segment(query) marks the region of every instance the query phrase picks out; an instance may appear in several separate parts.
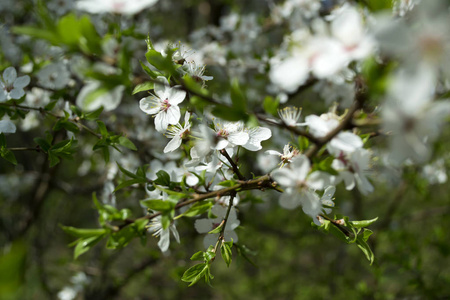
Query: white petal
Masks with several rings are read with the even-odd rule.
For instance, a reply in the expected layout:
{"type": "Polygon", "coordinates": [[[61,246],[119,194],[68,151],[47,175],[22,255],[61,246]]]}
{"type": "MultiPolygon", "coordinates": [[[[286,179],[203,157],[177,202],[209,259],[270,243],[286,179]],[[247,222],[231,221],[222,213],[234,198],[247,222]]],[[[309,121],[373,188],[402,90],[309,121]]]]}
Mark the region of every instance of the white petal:
{"type": "Polygon", "coordinates": [[[210,219],[197,219],[195,222],[194,226],[198,233],[206,233],[212,230],[213,228],[213,221],[210,219]]]}
{"type": "Polygon", "coordinates": [[[300,205],[300,202],[298,198],[298,195],[294,193],[290,193],[286,192],[282,194],[279,200],[279,202],[280,206],[286,209],[294,209],[300,205]]]}
{"type": "Polygon", "coordinates": [[[273,66],[271,70],[269,75],[272,82],[279,87],[285,91],[289,93],[293,93],[305,82],[308,77],[309,70],[307,61],[305,57],[299,57],[295,57],[289,58],[277,65],[273,66]]]}
{"type": "Polygon", "coordinates": [[[185,179],[187,185],[191,186],[195,186],[199,181],[198,177],[192,174],[187,174],[186,179],[186,181],[185,179]]]}
{"type": "Polygon", "coordinates": [[[166,116],[168,124],[170,124],[174,125],[178,123],[180,119],[181,116],[179,107],[177,106],[172,106],[168,108],[166,112],[167,118],[166,116]]]}
{"type": "Polygon", "coordinates": [[[305,191],[302,195],[300,199],[301,201],[303,211],[314,219],[320,214],[322,210],[322,206],[320,202],[320,200],[317,194],[313,192],[309,191],[305,191]]]}
{"type": "Polygon", "coordinates": [[[233,231],[226,231],[225,230],[224,235],[225,242],[228,242],[233,241],[233,243],[234,243],[238,242],[238,238],[237,234],[233,231]]]}
{"type": "Polygon", "coordinates": [[[23,88],[27,86],[30,82],[30,77],[27,75],[19,77],[15,80],[13,86],[16,88],[23,88]]]}
{"type": "Polygon", "coordinates": [[[354,151],[358,148],[361,148],[363,145],[362,139],[358,136],[350,132],[340,132],[336,137],[331,140],[329,144],[331,148],[330,147],[331,152],[334,156],[335,152],[338,156],[340,151],[342,151],[345,153],[349,153],[354,151]]]}
{"type": "Polygon", "coordinates": [[[168,91],[170,88],[168,80],[164,77],[162,76],[158,76],[156,80],[162,83],[156,83],[155,81],[154,87],[154,91],[157,96],[162,100],[165,100],[168,95],[168,91]]]}
{"type": "Polygon", "coordinates": [[[13,99],[19,99],[25,95],[25,93],[23,89],[19,88],[14,88],[10,93],[10,97],[13,99]]]}
{"type": "Polygon", "coordinates": [[[154,101],[151,100],[156,98],[153,96],[148,96],[150,97],[143,98],[140,100],[139,105],[141,110],[146,113],[152,115],[157,113],[160,111],[160,107],[155,105],[154,101]]]}
{"type": "Polygon", "coordinates": [[[166,252],[168,250],[170,243],[170,234],[169,229],[163,229],[160,234],[160,239],[158,243],[158,245],[162,252],[166,252]]]}
{"type": "Polygon", "coordinates": [[[169,103],[172,105],[177,105],[179,104],[185,99],[186,95],[186,91],[176,88],[181,86],[176,86],[172,88],[171,88],[169,92],[169,103]]]}
{"type": "Polygon", "coordinates": [[[293,170],[294,180],[305,180],[310,169],[310,163],[308,158],[304,155],[299,155],[295,157],[291,161],[290,168],[293,170]]]}
{"type": "Polygon", "coordinates": [[[289,169],[285,168],[281,168],[283,169],[278,169],[274,170],[271,174],[271,177],[279,184],[283,186],[290,187],[294,187],[296,184],[293,171],[289,169]]]}
{"type": "Polygon", "coordinates": [[[279,152],[274,150],[267,150],[266,152],[265,150],[265,154],[274,155],[281,156],[284,155],[279,152]]]}
{"type": "Polygon", "coordinates": [[[182,139],[177,135],[172,138],[166,146],[163,151],[165,153],[171,152],[179,148],[182,142],[182,139]]]}
{"type": "Polygon", "coordinates": [[[228,139],[228,141],[235,145],[242,145],[246,144],[249,139],[249,137],[248,133],[241,131],[242,132],[238,132],[230,133],[227,139],[228,139]]]}
{"type": "Polygon", "coordinates": [[[17,73],[14,67],[9,67],[4,71],[3,75],[3,79],[8,86],[14,85],[13,84],[17,77],[17,73]]]}
{"type": "Polygon", "coordinates": [[[328,173],[319,171],[315,171],[309,175],[307,180],[308,184],[309,187],[315,190],[320,190],[324,189],[324,187],[329,185],[330,183],[330,176],[328,173]]]}
{"type": "Polygon", "coordinates": [[[217,150],[221,150],[227,147],[229,144],[228,140],[220,138],[216,145],[215,145],[214,149],[217,150]]]}
{"type": "Polygon", "coordinates": [[[217,241],[219,234],[207,234],[204,238],[203,243],[205,248],[207,249],[209,246],[214,245],[217,241]]]}
{"type": "Polygon", "coordinates": [[[177,230],[175,225],[173,224],[171,224],[169,228],[173,235],[175,239],[178,243],[180,243],[180,239],[179,234],[177,230]]]}
{"type": "Polygon", "coordinates": [[[14,133],[16,132],[16,128],[15,124],[8,120],[0,120],[0,133],[14,133]]]}
{"type": "Polygon", "coordinates": [[[167,115],[165,112],[160,112],[156,115],[155,120],[155,127],[158,132],[164,133],[167,129],[168,126],[167,115]]]}

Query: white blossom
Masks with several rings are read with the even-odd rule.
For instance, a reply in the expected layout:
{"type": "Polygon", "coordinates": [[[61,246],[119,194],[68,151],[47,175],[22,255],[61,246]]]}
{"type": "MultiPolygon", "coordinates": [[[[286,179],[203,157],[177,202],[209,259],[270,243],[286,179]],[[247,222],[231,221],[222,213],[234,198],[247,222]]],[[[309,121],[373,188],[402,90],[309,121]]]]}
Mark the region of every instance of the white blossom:
{"type": "Polygon", "coordinates": [[[155,83],[154,88],[155,95],[154,93],[148,97],[141,99],[139,104],[141,110],[150,115],[155,115],[155,127],[158,132],[164,133],[166,130],[169,124],[175,125],[179,122],[180,116],[180,110],[178,106],[186,97],[186,91],[179,89],[179,86],[171,87],[170,86],[167,79],[162,76],[158,76],[157,80],[162,83],[155,83]]]}
{"type": "Polygon", "coordinates": [[[3,75],[0,79],[0,102],[4,102],[11,99],[19,99],[25,95],[24,87],[26,87],[30,82],[30,78],[28,75],[17,77],[17,73],[14,67],[9,67],[3,71],[3,75]]]}
{"type": "Polygon", "coordinates": [[[164,229],[161,222],[162,218],[161,216],[156,216],[158,217],[153,218],[150,224],[149,231],[149,232],[153,233],[153,235],[160,238],[158,245],[162,252],[166,252],[169,248],[170,242],[170,232],[172,232],[172,234],[177,242],[180,243],[180,240],[178,232],[174,223],[171,223],[168,228],[164,229]]]}
{"type": "Polygon", "coordinates": [[[86,11],[93,14],[108,13],[112,13],[129,15],[133,15],[155,4],[159,0],[135,0],[131,1],[123,0],[79,0],[76,4],[77,9],[81,10],[86,11]]]}
{"type": "Polygon", "coordinates": [[[179,122],[175,125],[169,125],[167,130],[165,134],[167,137],[171,137],[171,139],[162,152],[166,153],[174,151],[179,148],[182,142],[182,140],[188,136],[190,132],[190,128],[191,126],[189,121],[190,117],[190,113],[186,111],[184,122],[184,126],[182,126],[179,122]]]}

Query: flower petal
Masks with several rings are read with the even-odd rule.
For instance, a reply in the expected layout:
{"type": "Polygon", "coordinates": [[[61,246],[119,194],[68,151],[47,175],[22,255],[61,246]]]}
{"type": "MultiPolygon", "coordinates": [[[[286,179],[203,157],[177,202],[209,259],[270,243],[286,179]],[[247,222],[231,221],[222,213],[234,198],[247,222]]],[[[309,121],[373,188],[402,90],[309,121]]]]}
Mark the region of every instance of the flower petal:
{"type": "Polygon", "coordinates": [[[173,137],[166,146],[163,151],[165,153],[171,152],[179,148],[182,142],[182,139],[180,138],[181,137],[177,135],[173,137]]]}
{"type": "Polygon", "coordinates": [[[8,67],[3,73],[3,79],[5,82],[7,86],[12,86],[17,77],[17,73],[14,67],[8,67]]]}
{"type": "Polygon", "coordinates": [[[181,116],[179,107],[177,106],[172,106],[167,109],[166,114],[168,116],[166,116],[168,124],[170,124],[174,125],[178,123],[180,119],[181,116]]]}
{"type": "Polygon", "coordinates": [[[182,86],[174,86],[176,87],[172,87],[168,92],[168,96],[169,102],[171,105],[177,105],[179,104],[185,99],[186,95],[186,91],[180,89],[178,88],[182,86]]]}

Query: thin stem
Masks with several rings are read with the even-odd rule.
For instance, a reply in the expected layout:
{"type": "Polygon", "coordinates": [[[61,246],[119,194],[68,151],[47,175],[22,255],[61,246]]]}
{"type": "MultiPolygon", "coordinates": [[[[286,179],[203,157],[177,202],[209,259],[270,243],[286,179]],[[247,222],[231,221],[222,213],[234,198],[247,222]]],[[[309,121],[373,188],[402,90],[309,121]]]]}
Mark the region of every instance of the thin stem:
{"type": "Polygon", "coordinates": [[[228,204],[228,208],[225,216],[222,222],[222,227],[216,244],[214,250],[215,254],[217,252],[218,248],[224,240],[224,236],[225,230],[229,216],[231,209],[233,205],[233,201],[235,196],[236,196],[236,192],[234,192],[230,195],[230,199],[228,204]]]}
{"type": "Polygon", "coordinates": [[[314,143],[318,143],[321,141],[309,133],[292,126],[287,125],[286,123],[281,120],[281,122],[277,122],[273,120],[268,119],[260,114],[255,114],[255,115],[259,120],[271,125],[274,125],[288,130],[296,135],[305,137],[309,140],[314,143]]]}
{"type": "Polygon", "coordinates": [[[228,161],[231,165],[234,173],[236,174],[240,181],[241,180],[246,180],[246,179],[241,173],[236,164],[233,160],[229,155],[225,149],[221,149],[220,152],[228,161]]]}
{"type": "MultiPolygon", "coordinates": [[[[280,191],[277,187],[277,185],[272,179],[269,174],[267,174],[256,179],[238,182],[237,184],[231,187],[226,188],[201,194],[193,194],[191,199],[185,201],[181,200],[175,207],[176,210],[182,207],[208,199],[213,198],[231,195],[234,193],[242,191],[249,190],[260,189],[258,190],[272,189],[280,191]]],[[[161,211],[153,214],[144,216],[135,220],[129,219],[124,220],[125,223],[115,227],[115,231],[121,230],[123,228],[133,223],[138,220],[151,220],[160,215],[161,215],[161,211]]]]}
{"type": "Polygon", "coordinates": [[[32,151],[41,152],[41,149],[38,147],[17,147],[13,148],[7,148],[8,150],[13,151],[32,151]]]}
{"type": "MultiPolygon", "coordinates": [[[[0,105],[9,107],[13,107],[17,109],[26,110],[31,110],[38,111],[42,114],[47,115],[49,115],[57,119],[61,119],[65,117],[63,116],[59,116],[49,111],[48,111],[41,107],[33,107],[21,105],[19,105],[15,103],[12,104],[0,103],[0,105]]],[[[93,135],[100,139],[103,137],[85,125],[79,122],[81,120],[77,117],[73,118],[70,118],[67,120],[75,124],[79,127],[87,131],[93,135]]]]}

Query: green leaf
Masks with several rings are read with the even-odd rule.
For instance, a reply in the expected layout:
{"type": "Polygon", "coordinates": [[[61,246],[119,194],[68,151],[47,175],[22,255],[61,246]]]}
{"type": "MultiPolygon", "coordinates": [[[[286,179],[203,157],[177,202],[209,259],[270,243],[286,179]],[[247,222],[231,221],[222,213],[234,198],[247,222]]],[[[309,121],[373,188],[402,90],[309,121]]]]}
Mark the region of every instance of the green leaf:
{"type": "Polygon", "coordinates": [[[151,78],[156,79],[157,77],[163,75],[158,72],[151,70],[148,66],[141,62],[140,63],[142,68],[151,78]]]}
{"type": "Polygon", "coordinates": [[[172,210],[175,206],[175,204],[174,203],[170,201],[166,201],[159,199],[146,199],[148,200],[144,200],[140,201],[141,204],[149,209],[157,211],[167,211],[172,210]]]}
{"type": "Polygon", "coordinates": [[[197,260],[198,261],[202,261],[204,258],[203,251],[199,251],[197,252],[193,255],[191,255],[193,256],[189,259],[195,261],[197,260]]]}
{"type": "Polygon", "coordinates": [[[62,128],[72,132],[77,133],[80,131],[77,125],[69,121],[62,119],[61,119],[54,125],[53,130],[55,130],[56,131],[61,129],[62,128]]]}
{"type": "Polygon", "coordinates": [[[2,158],[3,158],[9,162],[15,165],[17,165],[17,161],[13,152],[5,148],[2,148],[2,150],[0,152],[2,158]]]}
{"type": "Polygon", "coordinates": [[[213,205],[213,203],[211,202],[199,202],[197,203],[196,203],[192,206],[186,211],[175,218],[176,219],[177,219],[183,216],[189,217],[193,217],[204,213],[210,209],[213,205]]]}
{"type": "Polygon", "coordinates": [[[221,222],[219,226],[218,226],[214,229],[208,232],[208,234],[213,234],[220,233],[221,230],[223,226],[224,222],[221,222]]]}
{"type": "Polygon", "coordinates": [[[55,101],[52,101],[45,106],[44,109],[44,110],[49,111],[53,110],[53,109],[58,102],[58,100],[53,100],[55,101]]]}
{"type": "Polygon", "coordinates": [[[51,168],[52,167],[58,164],[60,161],[59,157],[52,152],[54,151],[48,151],[49,164],[51,168]]]}
{"type": "Polygon", "coordinates": [[[105,124],[101,121],[97,121],[97,123],[100,133],[104,139],[105,138],[109,136],[109,134],[105,124]]]}
{"type": "Polygon", "coordinates": [[[86,113],[83,115],[83,119],[88,120],[94,120],[98,119],[98,118],[104,109],[102,105],[101,107],[91,112],[86,113]]]}
{"type": "Polygon", "coordinates": [[[192,283],[188,286],[191,286],[198,282],[205,274],[209,268],[208,264],[202,263],[200,264],[194,265],[194,266],[185,271],[181,279],[182,281],[192,283]]]}
{"type": "Polygon", "coordinates": [[[237,79],[236,78],[232,81],[230,89],[230,95],[232,103],[234,108],[240,111],[245,114],[246,113],[247,103],[246,98],[239,85],[239,83],[237,79]]]}
{"type": "Polygon", "coordinates": [[[387,10],[392,11],[393,1],[391,0],[367,0],[363,3],[373,12],[377,12],[383,10],[387,10]]]}
{"type": "Polygon", "coordinates": [[[371,266],[373,263],[375,258],[373,253],[370,247],[367,243],[362,237],[358,237],[358,238],[356,241],[356,243],[365,255],[368,260],[369,260],[371,266]]]}
{"type": "Polygon", "coordinates": [[[226,187],[231,187],[235,185],[236,183],[236,181],[232,179],[228,180],[226,180],[219,183],[218,185],[226,187]]]}
{"type": "Polygon", "coordinates": [[[6,145],[6,138],[4,134],[5,133],[0,133],[0,147],[6,147],[7,143],[6,145]]]}
{"type": "Polygon", "coordinates": [[[270,96],[266,96],[263,103],[263,107],[266,113],[270,114],[276,117],[278,117],[278,114],[279,100],[274,98],[270,96]]]}
{"type": "Polygon", "coordinates": [[[174,74],[176,71],[171,58],[172,54],[169,50],[166,57],[162,56],[158,51],[151,49],[147,51],[146,55],[145,55],[148,62],[155,67],[161,71],[165,71],[169,74],[174,74]]]}
{"type": "Polygon", "coordinates": [[[37,27],[21,26],[17,26],[12,28],[12,32],[19,35],[27,35],[33,38],[46,40],[55,45],[59,45],[60,41],[59,37],[56,33],[46,29],[36,28],[37,27]]]}
{"type": "Polygon", "coordinates": [[[51,146],[49,142],[43,138],[37,137],[35,139],[34,137],[34,142],[39,145],[39,146],[44,152],[48,152],[51,146]]]}
{"type": "Polygon", "coordinates": [[[132,142],[127,138],[125,136],[121,136],[120,138],[119,136],[119,143],[120,145],[132,150],[136,151],[137,149],[133,142],[132,142]]]}
{"type": "Polygon", "coordinates": [[[118,166],[121,172],[129,177],[137,179],[140,178],[139,176],[129,171],[124,168],[118,163],[116,161],[116,163],[118,166]]]}
{"type": "Polygon", "coordinates": [[[106,234],[106,229],[85,229],[72,227],[68,226],[64,226],[60,225],[60,226],[66,233],[79,238],[86,238],[106,234]]]}
{"type": "Polygon", "coordinates": [[[259,267],[249,258],[249,255],[253,255],[252,256],[256,255],[256,252],[253,251],[248,248],[244,245],[242,245],[234,244],[234,245],[237,249],[237,253],[251,264],[255,267],[259,267]]]}
{"type": "Polygon", "coordinates": [[[75,247],[74,252],[74,259],[76,259],[81,255],[87,252],[105,236],[101,235],[98,235],[100,236],[94,236],[86,238],[80,239],[78,241],[75,247]]]}
{"type": "Polygon", "coordinates": [[[370,220],[352,221],[350,221],[350,224],[354,226],[352,227],[358,228],[362,228],[370,226],[372,224],[377,221],[378,217],[375,218],[370,220]]]}
{"type": "Polygon", "coordinates": [[[136,237],[137,236],[137,232],[135,230],[132,226],[122,228],[119,232],[113,232],[109,237],[106,246],[109,249],[119,249],[124,247],[130,243],[132,239],[136,237]]]}
{"type": "Polygon", "coordinates": [[[165,186],[169,186],[171,181],[170,180],[170,176],[166,171],[162,170],[161,170],[156,173],[157,177],[156,181],[155,179],[154,182],[155,184],[165,186]]]}
{"type": "MultiPolygon", "coordinates": [[[[20,239],[18,239],[9,244],[3,244],[2,250],[0,254],[0,294],[3,300],[10,300],[23,299],[24,297],[21,292],[26,285],[27,267],[27,245],[20,239]]],[[[31,259],[32,255],[28,258],[31,259]]]]}
{"type": "Polygon", "coordinates": [[[146,180],[139,178],[135,179],[133,179],[125,181],[121,183],[114,189],[113,193],[114,193],[119,190],[126,187],[130,186],[134,184],[142,184],[146,183],[146,180]]]}
{"type": "Polygon", "coordinates": [[[148,91],[149,90],[154,89],[154,83],[152,82],[143,82],[145,83],[138,84],[134,89],[132,93],[132,95],[133,95],[140,92],[144,91],[148,91]]]}
{"type": "Polygon", "coordinates": [[[231,251],[232,241],[231,243],[231,247],[229,243],[222,243],[221,248],[221,255],[223,259],[227,265],[228,268],[232,261],[232,249],[231,251]]]}

